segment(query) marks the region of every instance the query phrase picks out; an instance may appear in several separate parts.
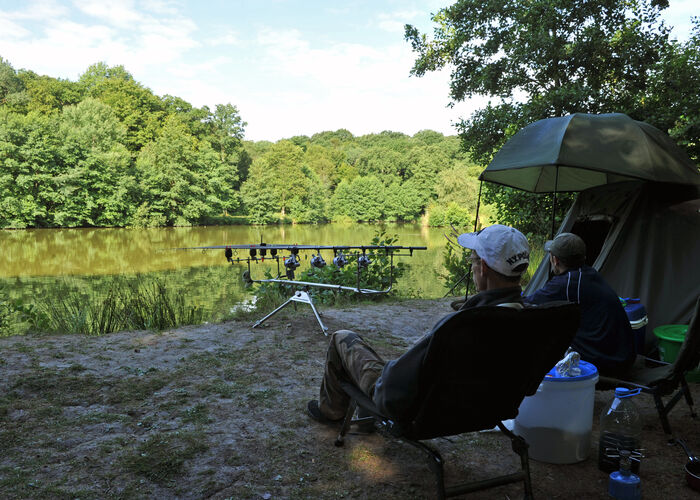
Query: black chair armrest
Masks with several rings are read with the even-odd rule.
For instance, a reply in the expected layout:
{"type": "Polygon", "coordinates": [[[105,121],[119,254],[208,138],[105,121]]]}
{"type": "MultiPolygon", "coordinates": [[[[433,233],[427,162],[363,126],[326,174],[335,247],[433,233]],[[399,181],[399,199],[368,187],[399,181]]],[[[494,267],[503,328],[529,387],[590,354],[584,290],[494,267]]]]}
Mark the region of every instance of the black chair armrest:
{"type": "Polygon", "coordinates": [[[384,420],[388,420],[388,417],[380,413],[380,412],[372,399],[367,396],[361,389],[351,382],[340,381],[341,386],[348,396],[356,401],[359,407],[363,408],[368,413],[377,418],[384,420]]]}
{"type": "Polygon", "coordinates": [[[644,362],[646,366],[654,366],[652,367],[665,366],[670,364],[672,364],[667,362],[651,358],[645,357],[644,362]]]}

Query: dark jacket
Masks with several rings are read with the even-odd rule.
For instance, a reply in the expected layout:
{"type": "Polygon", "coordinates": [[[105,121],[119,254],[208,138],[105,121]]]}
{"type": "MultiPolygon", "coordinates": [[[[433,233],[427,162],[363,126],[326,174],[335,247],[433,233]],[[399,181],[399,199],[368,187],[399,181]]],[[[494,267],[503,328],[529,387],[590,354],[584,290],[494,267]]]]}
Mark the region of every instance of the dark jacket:
{"type": "MultiPolygon", "coordinates": [[[[397,359],[389,361],[385,364],[382,373],[376,382],[373,399],[380,412],[399,421],[406,420],[413,406],[418,389],[419,372],[428,347],[432,334],[457,312],[444,317],[433,327],[431,331],[420,339],[407,352],[397,359]]],[[[511,302],[521,303],[521,287],[515,287],[484,291],[469,298],[460,310],[477,307],[492,306],[511,302]]]]}
{"type": "Polygon", "coordinates": [[[526,303],[539,304],[559,300],[581,304],[581,324],[572,345],[579,353],[582,359],[595,365],[601,374],[612,375],[619,375],[628,369],[634,361],[635,357],[634,335],[627,316],[615,292],[595,269],[587,265],[554,277],[532,295],[523,298],[526,303]]]}

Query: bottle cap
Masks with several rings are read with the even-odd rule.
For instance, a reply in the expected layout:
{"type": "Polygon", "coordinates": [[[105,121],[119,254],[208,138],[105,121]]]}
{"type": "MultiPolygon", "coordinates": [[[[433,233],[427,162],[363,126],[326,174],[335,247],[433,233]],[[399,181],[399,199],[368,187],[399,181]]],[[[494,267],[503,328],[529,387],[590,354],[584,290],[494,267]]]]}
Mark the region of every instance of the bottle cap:
{"type": "Polygon", "coordinates": [[[633,396],[638,395],[641,391],[641,389],[630,389],[623,387],[617,387],[615,390],[615,397],[620,398],[624,398],[633,396]]]}

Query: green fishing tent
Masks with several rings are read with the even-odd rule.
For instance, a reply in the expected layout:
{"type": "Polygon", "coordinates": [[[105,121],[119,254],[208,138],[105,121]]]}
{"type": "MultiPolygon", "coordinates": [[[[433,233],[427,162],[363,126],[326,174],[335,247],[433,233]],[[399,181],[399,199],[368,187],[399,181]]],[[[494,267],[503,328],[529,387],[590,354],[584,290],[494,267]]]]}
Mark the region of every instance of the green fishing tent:
{"type": "MultiPolygon", "coordinates": [[[[541,120],[523,128],[506,143],[481,175],[480,179],[536,193],[581,192],[557,231],[578,233],[586,242],[588,249],[587,261],[601,273],[621,297],[640,297],[648,312],[647,342],[653,340],[653,327],[664,324],[687,323],[694,303],[700,292],[700,174],[697,167],[667,135],[647,123],[633,120],[622,113],[596,115],[578,114],[541,120]]],[[[545,258],[524,291],[527,295],[544,285],[549,276],[549,262],[545,258]]]]}
{"type": "Polygon", "coordinates": [[[500,184],[535,193],[568,192],[578,192],[596,186],[631,180],[637,180],[685,184],[699,184],[698,168],[676,144],[665,134],[649,124],[634,120],[625,114],[615,113],[598,115],[577,113],[571,115],[540,120],[525,127],[515,134],[498,152],[480,176],[481,180],[500,184]]]}

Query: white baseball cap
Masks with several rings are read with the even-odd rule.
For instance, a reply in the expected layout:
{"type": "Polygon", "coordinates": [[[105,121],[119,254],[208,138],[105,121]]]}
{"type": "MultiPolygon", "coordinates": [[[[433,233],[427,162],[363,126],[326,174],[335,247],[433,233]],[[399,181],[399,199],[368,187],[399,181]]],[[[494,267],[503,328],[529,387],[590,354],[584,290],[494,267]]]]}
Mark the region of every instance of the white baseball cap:
{"type": "Polygon", "coordinates": [[[461,234],[457,240],[461,246],[476,251],[480,258],[486,262],[489,267],[506,276],[521,276],[525,271],[528,265],[522,266],[522,264],[529,264],[530,249],[526,237],[518,230],[505,225],[495,224],[476,232],[461,234]]]}

